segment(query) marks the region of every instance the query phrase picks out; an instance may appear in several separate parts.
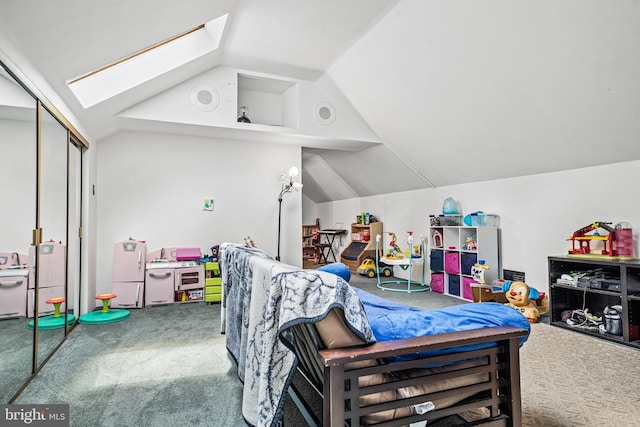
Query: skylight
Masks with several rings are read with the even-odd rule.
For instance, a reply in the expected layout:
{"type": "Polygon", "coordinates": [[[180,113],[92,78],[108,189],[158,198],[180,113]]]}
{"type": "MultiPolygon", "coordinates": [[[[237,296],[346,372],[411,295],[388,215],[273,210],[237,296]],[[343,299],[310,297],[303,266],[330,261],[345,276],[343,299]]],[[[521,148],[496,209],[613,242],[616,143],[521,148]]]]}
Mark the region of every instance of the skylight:
{"type": "Polygon", "coordinates": [[[175,37],[162,42],[67,82],[69,87],[84,108],[88,108],[106,100],[211,52],[218,48],[228,17],[228,13],[215,19],[175,37]]]}

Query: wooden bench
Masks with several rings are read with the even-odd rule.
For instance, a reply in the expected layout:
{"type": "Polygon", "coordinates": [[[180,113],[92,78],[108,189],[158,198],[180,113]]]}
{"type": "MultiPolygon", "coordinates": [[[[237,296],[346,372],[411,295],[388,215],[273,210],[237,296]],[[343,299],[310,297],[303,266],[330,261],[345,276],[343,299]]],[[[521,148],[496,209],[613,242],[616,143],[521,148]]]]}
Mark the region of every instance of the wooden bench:
{"type": "MultiPolygon", "coordinates": [[[[474,410],[485,416],[472,421],[467,425],[500,426],[521,426],[521,399],[519,364],[519,338],[526,335],[527,331],[509,326],[501,326],[398,340],[377,342],[370,345],[361,344],[348,347],[328,348],[315,323],[295,325],[295,352],[299,361],[298,370],[302,378],[309,383],[323,403],[322,414],[315,413],[293,384],[288,392],[310,426],[334,427],[349,425],[402,426],[422,420],[434,420],[474,410]],[[412,407],[427,402],[444,402],[443,408],[437,403],[435,409],[419,415],[412,407]],[[461,346],[496,343],[490,347],[469,351],[460,351],[461,346]],[[373,375],[379,380],[371,381],[373,375]],[[398,356],[412,356],[406,359],[398,356]]],[[[337,330],[334,324],[324,329],[337,330]]]]}

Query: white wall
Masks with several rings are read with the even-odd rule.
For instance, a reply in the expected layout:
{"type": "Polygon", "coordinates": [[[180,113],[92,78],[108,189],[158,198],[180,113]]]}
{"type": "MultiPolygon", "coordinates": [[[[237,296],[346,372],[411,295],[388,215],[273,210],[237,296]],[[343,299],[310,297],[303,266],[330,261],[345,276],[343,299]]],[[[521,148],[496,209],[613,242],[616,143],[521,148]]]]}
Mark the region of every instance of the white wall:
{"type": "Polygon", "coordinates": [[[315,202],[304,195],[304,188],[303,186],[302,205],[302,224],[315,224],[315,222],[318,217],[318,206],[315,202]]]}
{"type": "MultiPolygon", "coordinates": [[[[0,252],[17,252],[21,254],[28,254],[30,245],[32,241],[32,231],[36,225],[36,145],[35,122],[12,120],[0,120],[0,145],[5,153],[11,153],[11,155],[0,155],[0,179],[2,183],[2,194],[3,200],[0,209],[0,252]]],[[[33,116],[35,121],[35,110],[33,116]]]]}
{"type": "Polygon", "coordinates": [[[595,221],[614,222],[629,222],[634,228],[635,253],[638,257],[638,230],[640,226],[640,199],[635,195],[634,186],[640,179],[640,162],[635,161],[581,169],[470,184],[459,185],[326,203],[316,206],[321,222],[344,221],[347,225],[355,220],[355,215],[365,209],[383,221],[385,231],[395,231],[401,244],[407,230],[428,235],[428,215],[441,213],[443,200],[450,196],[459,201],[464,215],[478,210],[499,215],[502,235],[502,268],[524,271],[528,283],[542,291],[548,291],[547,257],[551,255],[563,255],[571,245],[567,240],[574,231],[595,221]]]}
{"type": "MultiPolygon", "coordinates": [[[[243,242],[243,237],[250,236],[258,246],[275,257],[277,249],[278,194],[281,187],[280,175],[287,172],[292,165],[300,168],[301,156],[299,146],[220,140],[163,134],[127,132],[108,137],[97,144],[96,218],[97,246],[97,265],[96,284],[97,292],[109,292],[111,288],[112,253],[114,244],[130,237],[146,241],[148,251],[169,247],[199,247],[203,253],[210,253],[210,246],[226,242],[243,242]],[[215,200],[214,212],[203,211],[203,200],[210,197],[215,200]]],[[[294,265],[301,265],[301,192],[295,192],[284,195],[282,207],[282,231],[281,260],[294,265]]]]}

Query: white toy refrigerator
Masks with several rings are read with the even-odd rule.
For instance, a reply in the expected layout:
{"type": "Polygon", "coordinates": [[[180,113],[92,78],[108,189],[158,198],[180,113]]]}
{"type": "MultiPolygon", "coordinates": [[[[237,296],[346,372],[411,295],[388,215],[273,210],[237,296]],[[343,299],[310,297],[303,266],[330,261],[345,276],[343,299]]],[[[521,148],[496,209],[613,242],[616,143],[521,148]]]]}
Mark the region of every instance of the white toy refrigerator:
{"type": "Polygon", "coordinates": [[[146,243],[142,241],[138,241],[134,239],[124,241],[114,244],[112,283],[113,281],[112,293],[117,296],[111,300],[110,308],[142,308],[144,291],[146,258],[146,243]]]}
{"type": "MultiPolygon", "coordinates": [[[[39,293],[38,300],[38,317],[54,314],[54,306],[45,302],[52,298],[65,297],[66,265],[66,246],[60,242],[50,241],[41,243],[37,246],[30,246],[29,253],[29,265],[27,303],[27,317],[32,318],[35,313],[35,289],[36,267],[38,274],[39,293]],[[36,249],[38,252],[39,265],[36,265],[36,249]]],[[[61,303],[60,308],[61,312],[65,312],[66,308],[66,303],[61,303]]],[[[73,297],[71,294],[66,296],[71,301],[73,297]]]]}

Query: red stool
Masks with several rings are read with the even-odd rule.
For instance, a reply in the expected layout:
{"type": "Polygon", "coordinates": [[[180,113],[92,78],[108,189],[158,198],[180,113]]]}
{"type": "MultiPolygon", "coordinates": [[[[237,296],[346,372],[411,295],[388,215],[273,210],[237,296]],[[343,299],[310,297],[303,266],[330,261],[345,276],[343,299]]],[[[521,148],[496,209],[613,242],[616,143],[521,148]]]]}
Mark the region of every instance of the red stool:
{"type": "Polygon", "coordinates": [[[128,318],[130,314],[128,310],[122,309],[109,309],[109,301],[117,296],[112,293],[104,293],[96,296],[95,299],[102,301],[102,310],[86,313],[79,317],[79,322],[82,324],[100,324],[117,322],[128,318]]]}
{"type": "MultiPolygon", "coordinates": [[[[48,304],[53,304],[54,308],[54,314],[52,315],[45,316],[37,318],[37,330],[48,330],[61,328],[65,327],[65,322],[68,324],[72,324],[75,320],[75,316],[70,313],[63,316],[60,309],[61,304],[66,301],[64,297],[53,297],[45,301],[48,304]]],[[[36,322],[34,318],[28,324],[28,329],[33,329],[36,322]]]]}
{"type": "Polygon", "coordinates": [[[109,312],[109,301],[117,296],[118,295],[116,295],[112,293],[106,293],[104,294],[100,294],[95,297],[95,299],[100,300],[102,300],[103,305],[102,310],[103,314],[109,312]]]}
{"type": "Polygon", "coordinates": [[[46,301],[47,304],[53,304],[54,306],[54,312],[53,317],[57,318],[61,316],[60,309],[60,305],[66,301],[64,297],[54,297],[47,300],[46,301]]]}

